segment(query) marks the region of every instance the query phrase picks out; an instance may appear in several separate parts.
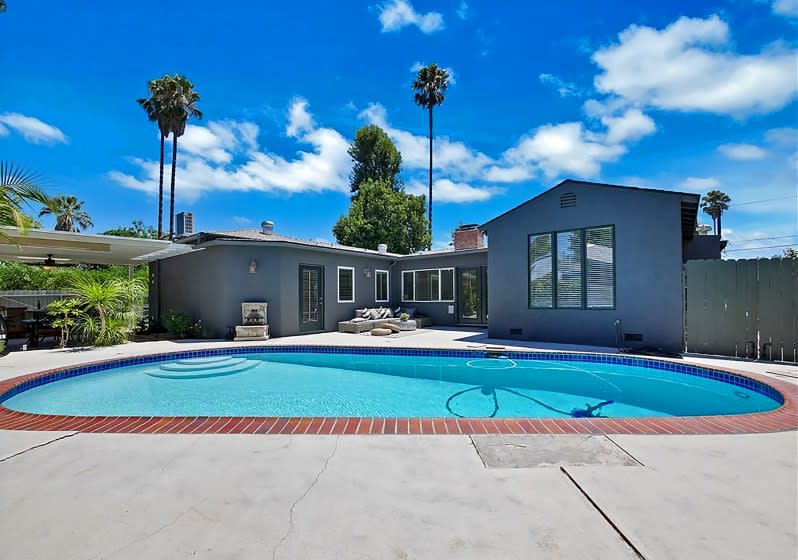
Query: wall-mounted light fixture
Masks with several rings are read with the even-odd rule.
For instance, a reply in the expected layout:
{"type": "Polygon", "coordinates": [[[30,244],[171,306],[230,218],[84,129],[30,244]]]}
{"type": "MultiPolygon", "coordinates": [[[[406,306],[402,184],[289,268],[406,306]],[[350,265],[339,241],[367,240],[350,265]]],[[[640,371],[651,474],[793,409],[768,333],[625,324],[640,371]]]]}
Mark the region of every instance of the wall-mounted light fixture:
{"type": "Polygon", "coordinates": [[[366,278],[370,278],[371,276],[371,269],[367,267],[364,267],[363,270],[363,274],[366,278]]]}
{"type": "Polygon", "coordinates": [[[257,261],[253,259],[254,260],[250,260],[249,265],[249,272],[250,274],[254,274],[256,273],[257,265],[257,261]]]}

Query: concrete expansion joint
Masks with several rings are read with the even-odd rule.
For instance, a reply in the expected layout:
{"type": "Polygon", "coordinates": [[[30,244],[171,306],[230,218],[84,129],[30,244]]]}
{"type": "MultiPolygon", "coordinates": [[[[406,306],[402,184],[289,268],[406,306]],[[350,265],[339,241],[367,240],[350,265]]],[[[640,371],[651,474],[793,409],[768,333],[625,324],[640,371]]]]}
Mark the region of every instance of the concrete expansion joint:
{"type": "Polygon", "coordinates": [[[641,466],[645,466],[645,464],[643,463],[617,442],[610,437],[609,435],[605,434],[604,437],[617,447],[620,450],[627,455],[637,463],[641,466]]]}
{"type": "Polygon", "coordinates": [[[35,449],[43,447],[55,442],[78,435],[81,432],[72,432],[58,437],[41,444],[35,445],[23,450],[6,457],[0,458],[0,462],[4,462],[13,458],[21,455],[35,449]]]}
{"type": "Polygon", "coordinates": [[[560,470],[577,489],[583,496],[604,519],[637,557],[641,560],[647,560],[645,556],[642,553],[618,526],[588,493],[582,487],[565,468],[564,466],[560,466],[560,470]]]}
{"type": "Polygon", "coordinates": [[[318,483],[322,475],[327,469],[329,463],[337,451],[340,436],[336,436],[334,446],[331,452],[326,458],[321,468],[309,486],[292,504],[289,509],[289,526],[287,531],[273,548],[272,556],[272,560],[276,560],[279,547],[283,545],[294,531],[294,511],[298,504],[306,498],[318,483]]]}

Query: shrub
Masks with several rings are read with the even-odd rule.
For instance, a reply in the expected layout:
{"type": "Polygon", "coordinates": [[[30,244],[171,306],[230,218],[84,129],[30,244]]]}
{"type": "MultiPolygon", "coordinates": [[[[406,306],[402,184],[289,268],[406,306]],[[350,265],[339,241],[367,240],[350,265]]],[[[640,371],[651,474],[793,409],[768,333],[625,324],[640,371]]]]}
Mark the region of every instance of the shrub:
{"type": "Polygon", "coordinates": [[[65,348],[69,343],[71,331],[78,323],[82,315],[81,302],[74,297],[69,299],[57,300],[50,303],[47,309],[49,315],[53,316],[52,326],[60,329],[61,333],[60,338],[60,347],[65,348]]]}
{"type": "Polygon", "coordinates": [[[186,338],[193,335],[194,331],[194,323],[190,315],[184,312],[176,312],[172,310],[162,316],[161,320],[162,324],[169,334],[181,338],[186,338]]]}
{"type": "Polygon", "coordinates": [[[122,343],[128,340],[132,334],[138,320],[141,316],[143,303],[147,291],[145,283],[139,279],[128,280],[115,278],[99,281],[84,277],[78,277],[67,287],[74,295],[81,312],[78,318],[76,329],[91,344],[97,346],[106,346],[122,343]]]}

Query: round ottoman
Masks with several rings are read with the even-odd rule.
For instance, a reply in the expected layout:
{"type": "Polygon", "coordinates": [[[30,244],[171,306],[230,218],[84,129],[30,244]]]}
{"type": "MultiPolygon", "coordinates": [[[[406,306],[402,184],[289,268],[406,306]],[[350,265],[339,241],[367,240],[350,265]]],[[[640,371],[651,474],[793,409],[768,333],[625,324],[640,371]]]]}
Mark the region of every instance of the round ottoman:
{"type": "Polygon", "coordinates": [[[371,331],[371,335],[374,336],[384,336],[392,334],[392,330],[391,329],[383,328],[373,328],[371,331]]]}
{"type": "Polygon", "coordinates": [[[388,329],[394,333],[399,333],[401,329],[400,328],[397,324],[391,323],[384,323],[379,326],[379,328],[386,329],[388,329]]]}

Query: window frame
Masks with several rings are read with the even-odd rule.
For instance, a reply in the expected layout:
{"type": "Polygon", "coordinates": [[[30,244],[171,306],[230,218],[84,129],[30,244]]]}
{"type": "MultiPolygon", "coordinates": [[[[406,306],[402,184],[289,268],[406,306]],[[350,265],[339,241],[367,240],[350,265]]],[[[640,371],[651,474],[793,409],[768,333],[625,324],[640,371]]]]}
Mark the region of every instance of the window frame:
{"type": "Polygon", "coordinates": [[[617,271],[616,228],[615,224],[602,224],[578,228],[572,227],[558,230],[537,232],[528,234],[526,250],[527,254],[527,289],[528,309],[540,310],[544,309],[551,310],[555,309],[564,310],[599,311],[615,310],[617,305],[617,271]],[[611,228],[612,252],[613,257],[612,268],[613,284],[612,288],[613,306],[592,307],[587,305],[587,231],[589,230],[611,228]],[[581,306],[577,307],[569,306],[559,306],[557,299],[558,270],[557,257],[558,243],[557,238],[559,233],[579,230],[581,238],[581,306]],[[541,235],[551,235],[552,306],[533,306],[532,302],[530,281],[531,257],[529,248],[532,238],[541,235]]]}
{"type": "Polygon", "coordinates": [[[440,268],[433,268],[415,269],[401,270],[401,284],[401,303],[454,303],[456,300],[456,278],[455,267],[444,267],[440,268]],[[438,271],[438,299],[430,300],[416,300],[416,272],[432,272],[438,271]],[[451,271],[452,275],[452,299],[441,299],[442,289],[442,271],[451,271]],[[406,272],[412,274],[413,282],[413,299],[405,299],[405,276],[406,272]]]}
{"type": "Polygon", "coordinates": [[[355,303],[355,268],[346,266],[337,266],[337,275],[336,279],[337,283],[337,303],[355,303]],[[352,300],[342,300],[340,291],[341,287],[340,277],[341,270],[350,270],[352,277],[352,300]]]}
{"type": "Polygon", "coordinates": [[[374,286],[375,290],[374,295],[374,299],[375,303],[386,303],[390,301],[390,274],[388,270],[380,269],[375,269],[374,274],[375,275],[374,282],[374,286]],[[385,274],[386,280],[386,299],[378,299],[378,286],[377,281],[380,274],[385,274]]]}

